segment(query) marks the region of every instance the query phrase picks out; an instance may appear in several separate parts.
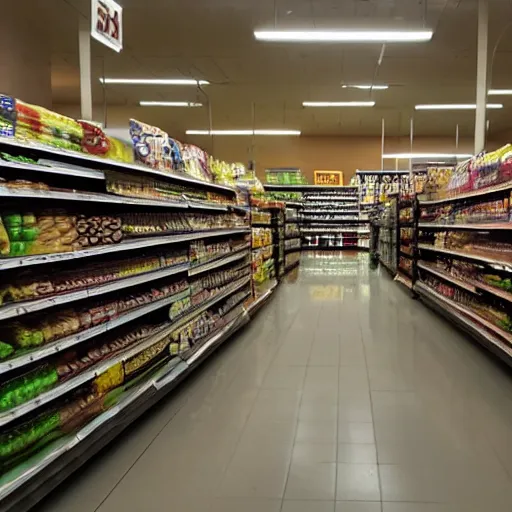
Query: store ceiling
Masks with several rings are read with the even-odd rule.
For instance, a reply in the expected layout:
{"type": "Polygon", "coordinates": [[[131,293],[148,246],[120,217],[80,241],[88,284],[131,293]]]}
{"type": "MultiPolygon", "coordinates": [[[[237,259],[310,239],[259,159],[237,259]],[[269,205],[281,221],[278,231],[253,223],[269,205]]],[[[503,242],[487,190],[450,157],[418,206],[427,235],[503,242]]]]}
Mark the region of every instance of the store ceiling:
{"type": "MultiPolygon", "coordinates": [[[[385,118],[387,135],[408,135],[410,118],[414,114],[416,135],[454,135],[458,123],[461,135],[472,135],[474,127],[474,112],[414,112],[414,105],[420,103],[473,103],[475,99],[477,0],[428,0],[426,7],[423,0],[190,0],[118,0],[124,7],[124,50],[119,55],[93,41],[93,91],[95,104],[103,105],[104,98],[99,76],[120,77],[191,77],[210,81],[212,85],[204,87],[204,94],[193,87],[108,85],[105,98],[110,112],[121,106],[128,115],[159,125],[175,135],[189,128],[209,129],[209,108],[138,108],[138,100],[198,101],[207,104],[206,93],[211,103],[214,129],[241,128],[255,128],[281,128],[300,129],[304,135],[378,135],[381,130],[381,119],[385,118]],[[273,28],[277,20],[277,28],[353,26],[357,24],[414,28],[425,26],[434,30],[432,42],[387,45],[381,67],[376,64],[382,48],[380,44],[281,44],[257,42],[252,35],[255,28],[273,28]],[[303,109],[302,101],[367,100],[371,97],[376,103],[375,108],[303,109]],[[371,92],[341,88],[342,83],[370,83],[374,80],[391,86],[388,90],[371,92]]],[[[77,24],[80,13],[87,15],[87,2],[83,0],[50,0],[45,3],[46,22],[52,36],[52,84],[54,105],[79,103],[77,24]]],[[[492,70],[492,87],[512,88],[511,56],[512,52],[512,27],[506,28],[512,16],[512,0],[490,0],[490,55],[500,34],[505,32],[496,52],[492,70]]],[[[511,96],[492,98],[505,104],[506,109],[489,112],[491,132],[510,127],[511,96]]]]}

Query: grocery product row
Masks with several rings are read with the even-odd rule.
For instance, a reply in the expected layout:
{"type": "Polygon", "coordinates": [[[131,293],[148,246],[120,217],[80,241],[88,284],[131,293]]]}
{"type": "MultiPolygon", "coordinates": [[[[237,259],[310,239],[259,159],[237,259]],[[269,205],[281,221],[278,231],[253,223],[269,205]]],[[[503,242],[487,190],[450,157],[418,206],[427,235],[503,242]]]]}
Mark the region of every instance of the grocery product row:
{"type": "Polygon", "coordinates": [[[254,175],[238,164],[230,165],[215,161],[198,148],[180,144],[158,129],[130,119],[131,146],[108,137],[99,129],[8,98],[0,97],[0,118],[8,124],[0,141],[0,376],[0,509],[25,511],[173,388],[208,355],[248,321],[272,295],[285,271],[285,243],[299,233],[293,224],[285,224],[285,203],[250,198],[264,191],[254,175]]]}
{"type": "Polygon", "coordinates": [[[379,260],[397,279],[432,307],[469,333],[506,362],[512,365],[512,243],[509,235],[512,224],[510,207],[512,188],[512,146],[508,145],[497,151],[472,158],[454,167],[429,166],[423,173],[412,174],[413,193],[395,195],[373,213],[371,238],[378,241],[376,246],[379,260]]]}

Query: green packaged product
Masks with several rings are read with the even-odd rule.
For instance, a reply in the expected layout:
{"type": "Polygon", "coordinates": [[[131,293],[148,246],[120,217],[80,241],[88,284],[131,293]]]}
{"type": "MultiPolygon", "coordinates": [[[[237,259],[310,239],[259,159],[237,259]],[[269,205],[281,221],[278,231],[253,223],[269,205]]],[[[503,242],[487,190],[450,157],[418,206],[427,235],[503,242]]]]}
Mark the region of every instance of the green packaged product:
{"type": "Polygon", "coordinates": [[[12,213],[14,214],[9,214],[3,215],[3,219],[4,225],[8,228],[14,227],[18,227],[22,225],[22,217],[20,214],[16,214],[12,213]]]}
{"type": "Polygon", "coordinates": [[[22,426],[5,434],[0,437],[0,460],[11,457],[23,451],[60,426],[60,416],[57,412],[50,415],[46,415],[22,426]]]}
{"type": "Polygon", "coordinates": [[[0,411],[8,410],[18,406],[32,399],[51,388],[58,382],[58,375],[56,369],[51,367],[44,367],[12,380],[8,382],[0,388],[0,411]]]}
{"type": "Polygon", "coordinates": [[[21,256],[25,254],[26,248],[26,244],[25,242],[17,241],[12,241],[10,244],[10,256],[14,257],[17,256],[21,256]]]}
{"type": "Polygon", "coordinates": [[[8,357],[14,352],[14,348],[10,345],[6,343],[0,341],[0,360],[4,359],[8,357]]]}
{"type": "Polygon", "coordinates": [[[18,322],[13,322],[13,323],[4,327],[0,331],[1,337],[9,343],[21,348],[29,348],[39,346],[44,343],[44,335],[42,330],[25,326],[18,322]]]}
{"type": "Polygon", "coordinates": [[[10,252],[10,239],[7,230],[6,230],[1,217],[0,218],[0,256],[8,256],[10,252]]]}

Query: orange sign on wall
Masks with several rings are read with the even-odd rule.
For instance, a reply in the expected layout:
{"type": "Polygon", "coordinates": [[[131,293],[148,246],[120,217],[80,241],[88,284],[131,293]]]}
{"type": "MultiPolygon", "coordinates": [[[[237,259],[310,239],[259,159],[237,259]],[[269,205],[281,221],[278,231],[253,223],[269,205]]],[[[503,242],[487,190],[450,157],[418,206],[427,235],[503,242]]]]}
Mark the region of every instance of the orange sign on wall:
{"type": "Polygon", "coordinates": [[[314,170],[314,184],[317,185],[342,186],[343,186],[343,172],[334,170],[331,171],[327,170],[314,170]]]}

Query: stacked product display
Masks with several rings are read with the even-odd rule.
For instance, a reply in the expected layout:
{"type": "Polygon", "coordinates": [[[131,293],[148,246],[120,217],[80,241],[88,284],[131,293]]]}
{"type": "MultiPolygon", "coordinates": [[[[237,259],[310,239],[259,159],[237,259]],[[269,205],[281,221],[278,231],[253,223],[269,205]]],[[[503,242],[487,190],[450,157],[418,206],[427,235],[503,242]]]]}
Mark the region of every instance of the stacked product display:
{"type": "Polygon", "coordinates": [[[196,163],[183,164],[183,148],[168,141],[160,133],[137,121],[131,124],[138,164],[112,159],[113,142],[104,138],[101,131],[24,106],[20,101],[7,117],[4,97],[1,119],[11,124],[2,132],[10,137],[0,139],[0,193],[2,200],[0,211],[0,374],[0,502],[3,510],[27,510],[177,384],[215,348],[249,320],[253,308],[271,295],[272,287],[253,297],[251,264],[257,288],[264,281],[274,277],[271,214],[263,210],[254,219],[261,223],[251,232],[249,205],[239,203],[245,192],[207,178],[213,164],[213,176],[224,173],[219,163],[203,161],[204,155],[191,151],[196,163]],[[12,133],[25,137],[21,142],[12,133]],[[169,145],[170,153],[160,152],[169,145]]]}
{"type": "Polygon", "coordinates": [[[398,270],[417,294],[430,306],[463,329],[505,361],[512,366],[512,245],[509,234],[512,224],[511,193],[512,189],[512,147],[508,145],[495,152],[479,155],[453,168],[430,166],[413,188],[418,197],[400,196],[399,220],[400,232],[400,256],[398,270]]]}
{"type": "Polygon", "coordinates": [[[308,191],[304,193],[304,207],[301,213],[302,229],[305,248],[357,248],[360,233],[365,235],[368,230],[360,228],[359,209],[357,187],[347,186],[349,187],[317,187],[319,191],[308,191]]]}

